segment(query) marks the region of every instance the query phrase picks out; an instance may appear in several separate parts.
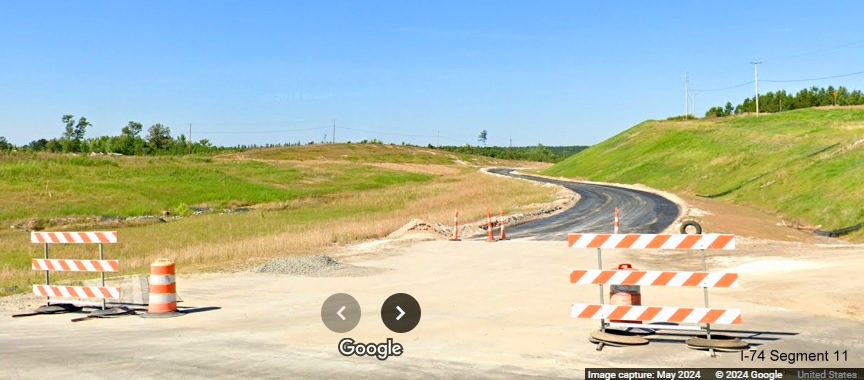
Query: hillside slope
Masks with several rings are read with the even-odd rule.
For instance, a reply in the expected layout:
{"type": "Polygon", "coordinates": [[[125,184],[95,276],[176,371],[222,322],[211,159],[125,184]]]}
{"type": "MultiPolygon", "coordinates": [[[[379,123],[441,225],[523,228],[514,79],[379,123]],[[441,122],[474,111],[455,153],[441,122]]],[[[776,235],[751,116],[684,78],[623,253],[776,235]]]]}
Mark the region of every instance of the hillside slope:
{"type": "MultiPolygon", "coordinates": [[[[657,188],[689,194],[706,195],[776,213],[786,219],[820,226],[824,230],[835,229],[864,222],[864,107],[844,107],[797,110],[783,113],[741,116],[718,119],[679,121],[647,121],[565,160],[544,171],[548,175],[623,183],[640,183],[657,188]]],[[[864,235],[860,231],[853,236],[859,240],[864,235]]]]}

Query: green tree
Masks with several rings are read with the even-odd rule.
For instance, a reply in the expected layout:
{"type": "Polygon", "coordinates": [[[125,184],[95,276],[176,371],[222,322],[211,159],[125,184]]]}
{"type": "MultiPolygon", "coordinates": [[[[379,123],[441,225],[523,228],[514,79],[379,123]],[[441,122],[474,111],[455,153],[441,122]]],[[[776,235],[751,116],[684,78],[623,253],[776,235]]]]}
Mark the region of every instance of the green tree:
{"type": "Polygon", "coordinates": [[[14,145],[10,144],[7,140],[5,136],[0,136],[0,151],[4,151],[11,150],[15,148],[14,145]]]}
{"type": "Polygon", "coordinates": [[[54,153],[56,152],[60,152],[62,150],[62,146],[61,142],[56,139],[52,138],[46,142],[45,149],[46,151],[54,153]]]}
{"type": "Polygon", "coordinates": [[[151,126],[148,130],[147,144],[150,151],[154,153],[166,151],[170,147],[172,140],[169,128],[161,124],[158,123],[151,126]]]}
{"type": "Polygon", "coordinates": [[[140,155],[145,154],[145,150],[146,142],[139,136],[144,127],[141,123],[133,121],[129,121],[126,126],[122,128],[121,135],[116,137],[112,147],[112,152],[121,153],[127,155],[140,155]]]}
{"type": "Polygon", "coordinates": [[[482,143],[484,147],[486,146],[487,138],[487,130],[482,130],[478,137],[478,142],[482,142],[482,143]]]}
{"type": "Polygon", "coordinates": [[[129,121],[125,127],[123,127],[121,131],[123,135],[128,137],[132,139],[139,136],[143,129],[143,125],[141,123],[133,121],[129,121]]]}
{"type": "Polygon", "coordinates": [[[86,150],[86,146],[82,145],[81,143],[86,133],[86,129],[91,125],[84,116],[77,120],[77,123],[73,115],[64,115],[61,119],[65,126],[65,130],[60,142],[64,153],[76,152],[80,151],[83,152],[86,150]]]}
{"type": "Polygon", "coordinates": [[[47,149],[48,140],[47,140],[43,138],[41,139],[35,140],[30,142],[30,143],[25,146],[26,148],[32,151],[46,151],[47,149]]]}
{"type": "Polygon", "coordinates": [[[706,111],[705,116],[707,118],[714,118],[721,117],[725,116],[724,111],[722,108],[718,107],[715,106],[710,108],[706,111]]]}
{"type": "Polygon", "coordinates": [[[734,108],[731,102],[727,102],[723,110],[723,116],[729,116],[733,114],[734,108]]]}

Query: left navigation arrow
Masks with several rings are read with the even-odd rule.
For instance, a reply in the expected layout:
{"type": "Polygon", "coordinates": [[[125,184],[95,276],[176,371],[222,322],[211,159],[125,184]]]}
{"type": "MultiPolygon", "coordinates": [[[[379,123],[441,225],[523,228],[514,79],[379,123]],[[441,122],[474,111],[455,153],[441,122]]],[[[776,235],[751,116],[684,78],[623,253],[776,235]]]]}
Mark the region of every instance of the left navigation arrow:
{"type": "Polygon", "coordinates": [[[338,293],[332,295],[326,299],[321,308],[321,318],[326,327],[332,331],[338,333],[347,333],[358,325],[361,315],[361,309],[359,304],[355,298],[345,293],[338,293]]]}

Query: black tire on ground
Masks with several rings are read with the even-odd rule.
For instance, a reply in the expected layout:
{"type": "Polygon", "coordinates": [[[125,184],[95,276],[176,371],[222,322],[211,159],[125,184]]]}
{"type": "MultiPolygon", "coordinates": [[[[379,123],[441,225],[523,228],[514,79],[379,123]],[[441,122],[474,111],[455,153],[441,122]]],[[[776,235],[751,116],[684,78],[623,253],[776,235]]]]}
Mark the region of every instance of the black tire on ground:
{"type": "Polygon", "coordinates": [[[700,224],[694,221],[690,220],[683,222],[680,228],[680,233],[683,234],[688,234],[687,229],[687,228],[691,226],[695,228],[695,234],[702,234],[702,228],[700,224]]]}

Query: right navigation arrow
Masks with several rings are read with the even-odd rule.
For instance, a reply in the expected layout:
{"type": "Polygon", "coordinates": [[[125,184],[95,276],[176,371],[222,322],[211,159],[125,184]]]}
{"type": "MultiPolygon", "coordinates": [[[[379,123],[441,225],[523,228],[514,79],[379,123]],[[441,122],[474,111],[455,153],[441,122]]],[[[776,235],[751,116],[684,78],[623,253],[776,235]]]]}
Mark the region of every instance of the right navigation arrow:
{"type": "Polygon", "coordinates": [[[381,308],[381,318],[386,327],[392,331],[398,333],[405,333],[410,331],[416,327],[420,320],[421,316],[421,309],[417,300],[410,295],[405,293],[396,293],[386,299],[381,308]]]}

